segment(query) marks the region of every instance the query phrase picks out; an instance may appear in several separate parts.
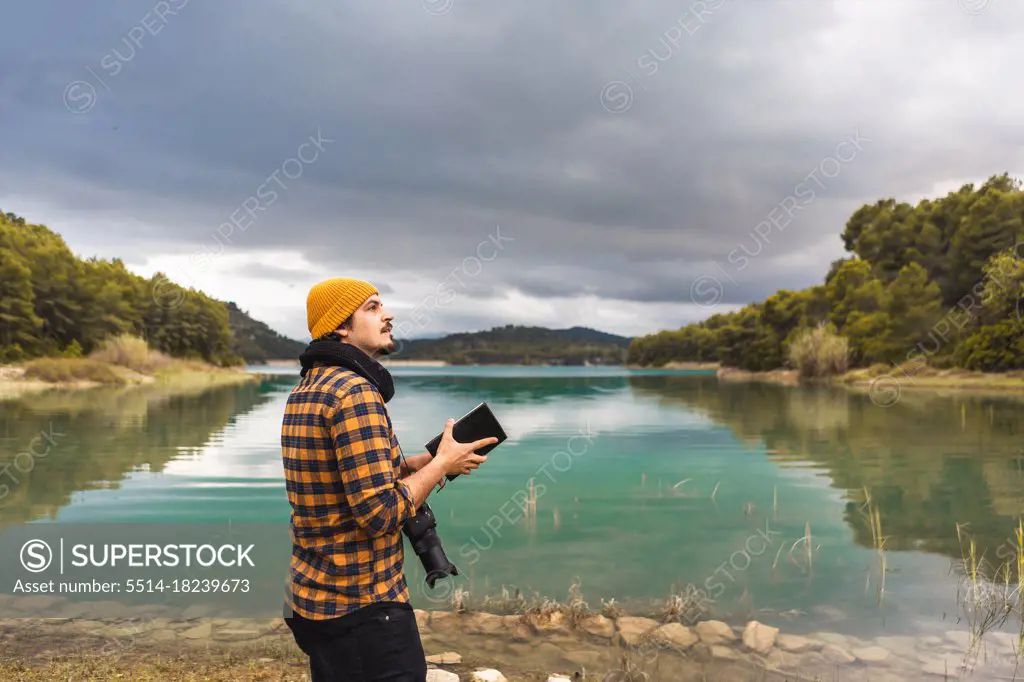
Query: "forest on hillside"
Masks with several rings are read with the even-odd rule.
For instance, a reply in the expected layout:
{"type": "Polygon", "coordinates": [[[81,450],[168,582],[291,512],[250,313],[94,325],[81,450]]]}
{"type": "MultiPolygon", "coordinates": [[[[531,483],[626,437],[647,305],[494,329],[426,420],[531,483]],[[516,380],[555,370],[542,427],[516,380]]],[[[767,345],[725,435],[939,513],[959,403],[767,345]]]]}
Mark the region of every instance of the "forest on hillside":
{"type": "Polygon", "coordinates": [[[269,360],[282,359],[297,359],[306,348],[307,344],[281,335],[266,324],[250,317],[247,312],[242,310],[233,302],[228,302],[229,323],[234,337],[234,349],[248,364],[266,364],[269,360]]]}
{"type": "MultiPolygon", "coordinates": [[[[82,357],[98,349],[106,340],[126,333],[144,339],[149,347],[177,358],[196,358],[224,367],[245,362],[259,364],[271,359],[297,358],[307,344],[282,336],[235,305],[174,284],[161,273],[147,279],[129,271],[121,259],[78,258],[59,235],[42,225],[30,224],[16,214],[0,212],[0,359],[0,363],[25,361],[41,357],[82,357]]],[[[454,364],[622,364],[630,339],[585,328],[558,330],[508,325],[487,331],[403,342],[396,358],[444,360],[454,364]]]]}
{"type": "Polygon", "coordinates": [[[790,349],[812,330],[824,329],[842,340],[849,367],[927,362],[931,367],[997,372],[1024,369],[1024,222],[1024,192],[1020,181],[1005,174],[991,177],[979,187],[968,184],[942,198],[921,200],[916,206],[890,198],[864,205],[852,213],[840,235],[848,255],[832,264],[822,284],[798,291],[783,290],[734,312],[716,314],[701,322],[638,337],[629,345],[628,363],[655,367],[671,361],[705,361],[756,372],[791,367],[790,349]]]}
{"type": "Polygon", "coordinates": [[[442,360],[454,365],[481,364],[564,365],[622,365],[630,339],[584,327],[557,329],[509,324],[483,331],[451,334],[439,339],[418,339],[401,341],[393,357],[402,360],[442,360]]]}
{"type": "Polygon", "coordinates": [[[120,259],[78,258],[59,235],[42,225],[29,224],[16,214],[0,212],[0,332],[0,362],[15,362],[50,356],[79,357],[93,352],[108,338],[128,333],[142,338],[152,347],[173,357],[200,359],[223,367],[243,362],[235,347],[226,304],[193,289],[181,288],[159,273],[148,279],[130,272],[120,259]]]}

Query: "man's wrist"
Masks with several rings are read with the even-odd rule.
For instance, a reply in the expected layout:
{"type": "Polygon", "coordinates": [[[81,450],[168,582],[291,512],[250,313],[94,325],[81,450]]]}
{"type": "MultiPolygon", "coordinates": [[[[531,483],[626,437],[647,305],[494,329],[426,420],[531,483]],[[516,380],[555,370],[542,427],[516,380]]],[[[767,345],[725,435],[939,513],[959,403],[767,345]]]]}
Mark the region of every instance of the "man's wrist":
{"type": "Polygon", "coordinates": [[[419,471],[425,467],[433,459],[428,452],[415,455],[403,459],[401,468],[404,476],[406,477],[419,471]]]}
{"type": "Polygon", "coordinates": [[[434,484],[437,490],[443,489],[448,481],[447,478],[447,473],[444,462],[431,458],[431,462],[428,462],[427,466],[437,465],[437,482],[434,484]]]}
{"type": "Polygon", "coordinates": [[[411,473],[414,473],[422,469],[430,463],[434,459],[428,452],[424,452],[408,458],[407,463],[411,473]]]}
{"type": "Polygon", "coordinates": [[[446,473],[443,461],[432,458],[429,462],[413,475],[404,480],[411,488],[418,508],[429,495],[432,490],[437,486],[439,482],[446,479],[446,473]]]}
{"type": "Polygon", "coordinates": [[[431,457],[430,460],[425,462],[422,468],[432,467],[433,469],[432,473],[434,478],[439,478],[441,481],[446,480],[446,473],[444,469],[444,462],[431,457]]]}

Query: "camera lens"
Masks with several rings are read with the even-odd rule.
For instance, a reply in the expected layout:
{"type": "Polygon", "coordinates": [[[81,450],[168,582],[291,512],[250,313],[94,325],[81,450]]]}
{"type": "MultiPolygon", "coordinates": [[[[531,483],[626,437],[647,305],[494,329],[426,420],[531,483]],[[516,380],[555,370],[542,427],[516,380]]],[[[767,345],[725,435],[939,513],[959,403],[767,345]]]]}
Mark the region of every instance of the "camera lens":
{"type": "Polygon", "coordinates": [[[437,580],[449,575],[458,575],[458,570],[448,559],[443,550],[440,539],[435,530],[436,522],[431,509],[424,503],[417,512],[415,517],[407,521],[403,527],[403,531],[409,539],[427,574],[427,582],[432,590],[437,580]]]}

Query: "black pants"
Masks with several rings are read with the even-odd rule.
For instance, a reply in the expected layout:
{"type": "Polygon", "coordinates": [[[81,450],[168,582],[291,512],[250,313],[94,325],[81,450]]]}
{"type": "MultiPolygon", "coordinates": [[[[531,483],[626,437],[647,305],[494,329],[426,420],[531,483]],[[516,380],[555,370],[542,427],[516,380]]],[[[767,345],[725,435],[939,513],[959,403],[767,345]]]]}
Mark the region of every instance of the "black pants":
{"type": "Polygon", "coordinates": [[[414,612],[410,605],[403,603],[387,602],[365,607],[345,617],[318,621],[309,620],[288,611],[285,620],[289,626],[299,647],[310,658],[311,682],[425,682],[427,666],[414,612]]]}

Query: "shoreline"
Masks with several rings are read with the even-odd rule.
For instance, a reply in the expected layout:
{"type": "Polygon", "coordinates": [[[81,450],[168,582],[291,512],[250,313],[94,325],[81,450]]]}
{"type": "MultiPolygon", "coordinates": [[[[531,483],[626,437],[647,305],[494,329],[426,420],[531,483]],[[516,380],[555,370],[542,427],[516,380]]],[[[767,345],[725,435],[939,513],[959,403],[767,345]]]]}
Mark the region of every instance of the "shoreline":
{"type": "MultiPolygon", "coordinates": [[[[449,362],[441,360],[411,360],[389,359],[385,357],[381,359],[381,364],[385,366],[448,366],[449,362]]],[[[269,359],[264,362],[247,365],[254,370],[263,366],[300,366],[299,360],[295,359],[269,359]]]]}
{"type": "Polygon", "coordinates": [[[636,370],[717,370],[722,369],[719,362],[700,362],[678,361],[672,361],[659,366],[651,366],[626,363],[621,365],[627,369],[636,370]]]}
{"type": "MultiPolygon", "coordinates": [[[[706,618],[694,623],[674,612],[652,617],[599,612],[568,605],[556,609],[536,608],[503,613],[458,609],[414,610],[429,667],[440,670],[428,680],[470,680],[478,670],[500,670],[497,680],[541,682],[551,679],[599,679],[694,680],[757,679],[763,682],[802,679],[923,681],[950,674],[956,678],[964,666],[988,680],[1012,673],[1020,663],[1018,640],[1013,633],[989,632],[978,638],[962,625],[947,624],[926,635],[877,634],[864,639],[819,629],[805,635],[791,634],[785,624],[746,619],[733,623],[706,618]]],[[[47,682],[71,679],[112,679],[123,676],[142,682],[161,680],[192,680],[197,667],[210,682],[242,680],[303,680],[309,666],[281,617],[219,618],[212,607],[196,605],[183,610],[158,607],[129,607],[106,600],[100,617],[85,617],[83,605],[66,604],[75,614],[39,618],[39,608],[50,596],[26,597],[24,615],[0,619],[0,639],[5,645],[0,664],[13,682],[47,682]]]]}
{"type": "Polygon", "coordinates": [[[386,367],[391,366],[428,366],[432,367],[449,366],[448,361],[438,360],[410,360],[390,359],[384,358],[381,362],[382,365],[386,367]]]}
{"type": "MultiPolygon", "coordinates": [[[[669,362],[662,366],[654,367],[628,363],[614,364],[570,365],[538,363],[525,364],[521,363],[485,363],[453,364],[447,361],[434,359],[414,360],[392,359],[385,357],[379,361],[385,366],[400,366],[457,367],[503,367],[507,366],[522,367],[618,367],[631,370],[663,370],[716,370],[720,368],[720,363],[714,362],[669,362]]],[[[292,359],[272,359],[261,363],[248,365],[252,371],[257,371],[260,366],[290,365],[299,366],[299,361],[292,359]]]]}
{"type": "Polygon", "coordinates": [[[801,382],[796,370],[774,370],[762,372],[758,372],[729,367],[719,367],[716,372],[716,376],[719,381],[738,382],[761,382],[789,386],[800,386],[801,382]]]}
{"type": "Polygon", "coordinates": [[[787,386],[836,386],[860,392],[879,393],[899,393],[905,389],[927,391],[958,391],[988,393],[999,395],[1018,392],[1024,393],[1024,372],[992,373],[974,372],[958,369],[940,370],[929,368],[917,371],[895,370],[891,371],[868,368],[857,368],[837,376],[814,380],[801,380],[797,371],[780,369],[762,372],[749,371],[730,367],[720,367],[715,374],[720,381],[737,382],[761,382],[787,386]]]}
{"type": "Polygon", "coordinates": [[[259,375],[240,369],[230,369],[211,366],[207,369],[191,368],[155,375],[142,374],[123,368],[110,365],[122,379],[124,383],[113,383],[90,380],[70,380],[54,382],[25,377],[25,367],[16,365],[0,365],[0,401],[9,400],[46,392],[75,392],[102,388],[126,390],[149,386],[165,386],[171,389],[209,387],[246,383],[259,380],[259,375]]]}
{"type": "MultiPolygon", "coordinates": [[[[732,367],[722,367],[720,363],[673,361],[657,367],[632,364],[614,365],[629,370],[655,370],[714,371],[717,379],[724,382],[758,382],[793,387],[830,386],[871,393],[874,401],[876,393],[899,394],[905,389],[929,392],[967,392],[998,395],[1024,393],[1024,371],[997,373],[974,372],[960,369],[937,369],[924,366],[901,368],[878,366],[852,369],[841,375],[811,380],[800,378],[797,370],[781,369],[766,371],[750,371],[732,367]]],[[[107,365],[121,378],[121,383],[81,380],[47,381],[25,377],[26,367],[16,364],[0,365],[0,401],[51,391],[74,392],[104,387],[127,390],[142,386],[195,387],[240,384],[261,379],[260,367],[285,364],[299,366],[296,360],[276,360],[232,369],[190,362],[185,367],[156,375],[143,374],[115,365],[107,365]]],[[[485,367],[489,365],[452,365],[442,360],[403,360],[393,359],[381,362],[386,367],[485,367]]]]}

